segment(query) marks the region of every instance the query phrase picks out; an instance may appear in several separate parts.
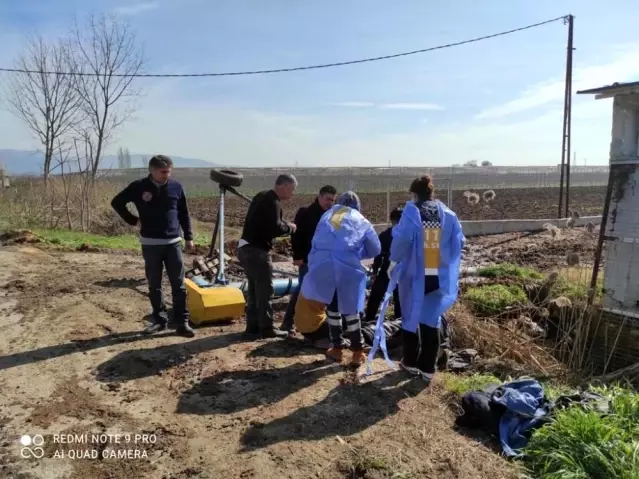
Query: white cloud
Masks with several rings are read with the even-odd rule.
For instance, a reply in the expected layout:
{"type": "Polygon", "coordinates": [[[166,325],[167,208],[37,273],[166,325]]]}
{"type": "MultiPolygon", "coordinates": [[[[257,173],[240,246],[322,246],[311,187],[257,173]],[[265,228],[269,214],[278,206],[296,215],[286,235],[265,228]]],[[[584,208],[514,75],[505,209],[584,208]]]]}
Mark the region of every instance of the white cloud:
{"type": "Polygon", "coordinates": [[[155,1],[145,2],[135,4],[128,6],[124,6],[118,7],[113,11],[119,15],[126,15],[130,16],[139,14],[157,9],[159,7],[159,3],[155,1]]]}
{"type": "Polygon", "coordinates": [[[387,109],[410,110],[422,110],[431,111],[444,110],[444,107],[436,104],[424,103],[392,103],[380,105],[380,108],[387,109]]]}
{"type": "Polygon", "coordinates": [[[332,105],[336,106],[352,108],[376,108],[383,109],[406,110],[418,110],[431,111],[444,110],[444,107],[436,104],[426,103],[384,103],[362,102],[345,102],[335,103],[332,105]]]}
{"type": "MultiPolygon", "coordinates": [[[[573,78],[573,93],[585,89],[611,84],[615,82],[622,82],[636,80],[639,75],[639,51],[636,44],[618,49],[613,61],[603,64],[580,67],[576,65],[573,78]]],[[[506,103],[481,111],[475,118],[479,120],[500,118],[532,109],[552,104],[563,104],[565,85],[565,79],[555,79],[538,84],[528,88],[517,98],[506,103]]]]}

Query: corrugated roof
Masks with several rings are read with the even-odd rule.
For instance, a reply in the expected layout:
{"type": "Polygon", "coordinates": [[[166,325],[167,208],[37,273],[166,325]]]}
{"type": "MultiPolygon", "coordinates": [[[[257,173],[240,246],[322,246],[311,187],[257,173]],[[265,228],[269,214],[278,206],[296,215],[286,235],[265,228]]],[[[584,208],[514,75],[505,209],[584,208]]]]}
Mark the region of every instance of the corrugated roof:
{"type": "Polygon", "coordinates": [[[634,82],[622,83],[616,82],[610,85],[600,87],[591,89],[578,91],[577,94],[602,94],[604,93],[609,94],[620,93],[625,92],[629,90],[639,89],[639,81],[634,82]]]}

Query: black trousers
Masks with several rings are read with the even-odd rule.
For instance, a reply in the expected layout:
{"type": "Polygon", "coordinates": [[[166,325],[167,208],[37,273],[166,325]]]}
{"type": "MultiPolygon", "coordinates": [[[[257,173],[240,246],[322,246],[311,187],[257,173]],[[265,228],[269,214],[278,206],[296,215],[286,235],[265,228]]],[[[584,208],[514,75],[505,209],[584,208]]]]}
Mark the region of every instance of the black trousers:
{"type": "Polygon", "coordinates": [[[153,311],[154,320],[158,323],[167,323],[166,313],[167,309],[162,289],[163,270],[166,269],[172,292],[174,321],[178,324],[186,324],[189,320],[189,315],[186,305],[187,294],[184,281],[185,271],[181,246],[180,242],[167,245],[142,245],[142,252],[145,265],[145,271],[149,287],[149,296],[153,311]]]}
{"type": "Polygon", "coordinates": [[[274,329],[273,320],[273,313],[271,303],[271,298],[273,294],[272,269],[272,263],[268,252],[248,244],[238,249],[238,258],[248,280],[248,286],[246,308],[247,323],[246,330],[247,333],[255,334],[261,332],[266,332],[274,329]]]}
{"type": "Polygon", "coordinates": [[[421,371],[425,373],[432,374],[436,373],[436,366],[439,354],[440,344],[440,333],[439,328],[434,328],[420,324],[416,333],[412,333],[402,329],[403,355],[403,363],[410,367],[416,367],[421,371]]]}
{"type": "MultiPolygon", "coordinates": [[[[371,322],[376,321],[379,308],[382,302],[390,281],[389,276],[385,273],[377,276],[371,287],[371,289],[365,313],[365,322],[371,322]]],[[[398,287],[393,292],[394,319],[401,318],[401,308],[399,298],[398,287]]]]}

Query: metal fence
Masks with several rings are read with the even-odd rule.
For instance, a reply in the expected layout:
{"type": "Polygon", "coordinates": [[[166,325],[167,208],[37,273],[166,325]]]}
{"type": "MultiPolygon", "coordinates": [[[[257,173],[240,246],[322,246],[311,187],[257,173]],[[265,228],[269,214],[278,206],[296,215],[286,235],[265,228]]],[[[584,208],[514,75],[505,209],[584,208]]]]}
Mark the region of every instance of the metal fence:
{"type": "MultiPolygon", "coordinates": [[[[419,168],[398,167],[390,168],[359,168],[233,168],[244,175],[243,191],[249,194],[271,187],[278,175],[285,172],[294,174],[299,182],[298,194],[312,194],[317,192],[322,185],[331,184],[341,191],[349,189],[367,193],[406,192],[412,178],[425,174],[431,175],[440,194],[448,189],[457,190],[525,188],[559,187],[561,174],[558,167],[453,167],[419,168]]],[[[215,193],[215,188],[209,178],[209,169],[197,168],[177,168],[174,175],[185,184],[191,195],[198,194],[215,193]]],[[[608,181],[608,167],[573,167],[571,171],[570,186],[604,186],[608,181]]],[[[146,170],[135,169],[131,170],[111,170],[110,176],[132,179],[144,174],[146,170]]]]}

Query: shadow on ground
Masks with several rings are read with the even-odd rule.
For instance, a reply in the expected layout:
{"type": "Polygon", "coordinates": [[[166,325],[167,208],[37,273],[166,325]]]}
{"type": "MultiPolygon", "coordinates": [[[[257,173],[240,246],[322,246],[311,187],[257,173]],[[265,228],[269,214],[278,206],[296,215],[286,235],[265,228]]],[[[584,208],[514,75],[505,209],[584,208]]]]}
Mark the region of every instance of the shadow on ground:
{"type": "Polygon", "coordinates": [[[172,335],[175,333],[170,332],[161,335],[149,336],[144,336],[137,332],[126,332],[124,333],[116,333],[85,340],[79,340],[59,345],[49,346],[34,350],[16,353],[0,357],[0,370],[2,370],[56,358],[72,354],[116,345],[129,343],[172,335]]]}
{"type": "Polygon", "coordinates": [[[306,363],[298,363],[282,368],[263,370],[250,370],[226,371],[205,379],[199,384],[184,392],[178,404],[177,412],[182,413],[206,415],[211,414],[229,414],[259,406],[277,403],[288,396],[310,386],[323,377],[343,371],[342,367],[326,360],[319,360],[310,364],[306,363]]]}
{"type": "Polygon", "coordinates": [[[246,357],[277,358],[290,358],[304,356],[324,355],[325,351],[314,347],[309,343],[297,338],[288,338],[284,341],[268,342],[263,344],[250,351],[246,357]]]}
{"type": "Polygon", "coordinates": [[[415,396],[424,390],[426,386],[420,378],[413,379],[400,386],[408,377],[401,371],[395,371],[387,374],[376,380],[359,385],[350,383],[342,383],[328,393],[322,401],[307,407],[297,409],[289,415],[265,424],[252,424],[241,438],[242,450],[249,451],[263,448],[280,442],[291,441],[314,441],[336,436],[347,436],[361,432],[399,411],[399,402],[404,399],[415,396]]]}
{"type": "Polygon", "coordinates": [[[238,332],[222,335],[210,336],[182,343],[165,345],[153,348],[138,350],[129,350],[121,352],[112,358],[97,367],[96,379],[102,382],[124,382],[153,376],[163,371],[187,362],[190,358],[197,354],[222,348],[238,342],[241,336],[238,332]]]}

